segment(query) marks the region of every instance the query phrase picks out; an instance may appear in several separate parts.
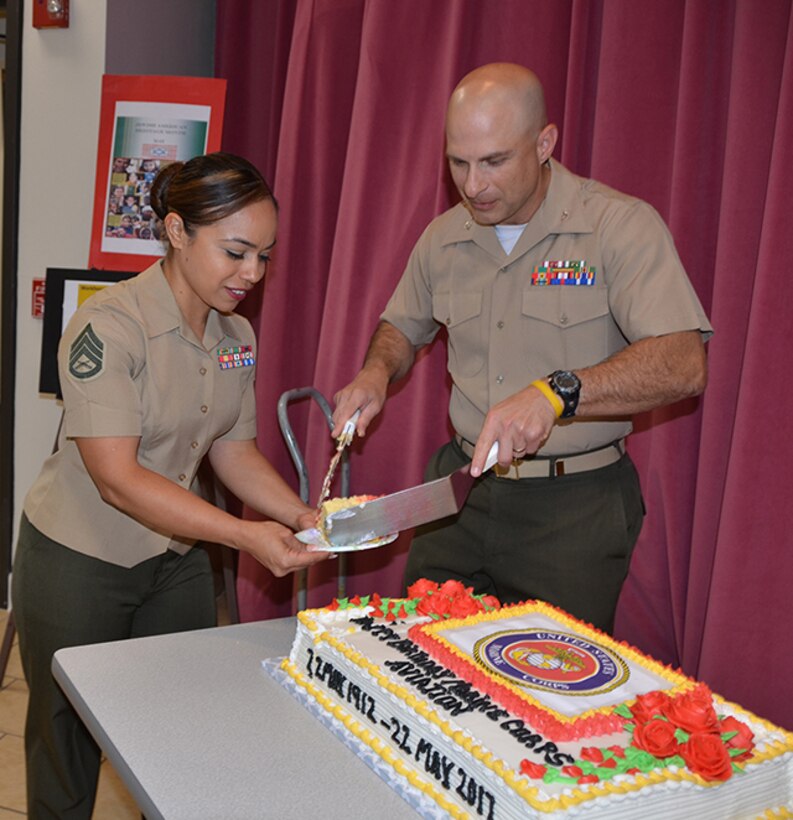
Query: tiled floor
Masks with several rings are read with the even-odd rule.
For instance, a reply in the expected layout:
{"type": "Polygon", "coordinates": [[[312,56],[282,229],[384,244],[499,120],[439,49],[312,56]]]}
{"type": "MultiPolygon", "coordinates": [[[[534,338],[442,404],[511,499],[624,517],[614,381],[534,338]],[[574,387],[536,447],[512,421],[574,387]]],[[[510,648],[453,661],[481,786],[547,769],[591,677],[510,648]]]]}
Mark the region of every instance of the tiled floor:
{"type": "MultiPolygon", "coordinates": [[[[27,693],[16,640],[0,688],[0,820],[19,820],[26,816],[23,738],[27,693]]],[[[96,804],[93,816],[94,820],[140,820],[141,813],[108,761],[102,760],[96,804]]],[[[228,623],[223,595],[219,599],[219,623],[228,623]]],[[[8,612],[0,609],[0,641],[5,634],[8,612]]]]}

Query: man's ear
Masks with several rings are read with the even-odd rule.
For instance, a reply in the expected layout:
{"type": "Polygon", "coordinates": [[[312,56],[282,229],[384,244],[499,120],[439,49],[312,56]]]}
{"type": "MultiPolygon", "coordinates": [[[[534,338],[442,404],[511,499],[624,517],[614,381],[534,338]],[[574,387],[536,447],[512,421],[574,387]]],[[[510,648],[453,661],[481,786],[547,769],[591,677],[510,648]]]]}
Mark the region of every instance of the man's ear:
{"type": "Polygon", "coordinates": [[[537,142],[537,153],[540,164],[544,163],[550,158],[552,154],[558,139],[558,129],[555,124],[550,123],[543,128],[538,137],[537,142]]]}
{"type": "Polygon", "coordinates": [[[179,215],[173,212],[169,212],[164,219],[163,222],[170,245],[174,248],[181,248],[185,243],[187,236],[183,220],[179,215]]]}

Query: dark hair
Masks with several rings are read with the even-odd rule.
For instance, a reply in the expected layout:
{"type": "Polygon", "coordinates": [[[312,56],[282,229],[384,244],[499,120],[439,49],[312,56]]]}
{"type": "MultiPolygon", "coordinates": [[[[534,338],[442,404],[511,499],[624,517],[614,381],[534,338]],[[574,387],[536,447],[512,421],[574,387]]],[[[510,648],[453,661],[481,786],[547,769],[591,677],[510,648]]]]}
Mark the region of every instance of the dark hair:
{"type": "Polygon", "coordinates": [[[229,153],[217,152],[197,156],[185,162],[173,162],[162,168],[153,181],[150,193],[151,206],[161,221],[171,211],[181,217],[189,234],[192,226],[203,226],[212,224],[257,201],[271,199],[277,209],[277,203],[269,186],[260,173],[247,159],[229,153]]]}

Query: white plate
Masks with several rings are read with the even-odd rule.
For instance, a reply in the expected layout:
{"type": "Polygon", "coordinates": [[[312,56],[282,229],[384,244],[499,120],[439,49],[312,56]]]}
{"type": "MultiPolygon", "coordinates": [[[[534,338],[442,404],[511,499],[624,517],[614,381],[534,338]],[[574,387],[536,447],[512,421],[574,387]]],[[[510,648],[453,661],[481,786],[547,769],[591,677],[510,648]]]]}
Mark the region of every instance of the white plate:
{"type": "Polygon", "coordinates": [[[389,544],[396,540],[398,533],[393,533],[364,543],[353,545],[344,545],[340,546],[327,544],[323,539],[318,529],[312,528],[296,533],[296,538],[308,546],[308,551],[325,551],[334,553],[360,551],[375,548],[389,544]]]}

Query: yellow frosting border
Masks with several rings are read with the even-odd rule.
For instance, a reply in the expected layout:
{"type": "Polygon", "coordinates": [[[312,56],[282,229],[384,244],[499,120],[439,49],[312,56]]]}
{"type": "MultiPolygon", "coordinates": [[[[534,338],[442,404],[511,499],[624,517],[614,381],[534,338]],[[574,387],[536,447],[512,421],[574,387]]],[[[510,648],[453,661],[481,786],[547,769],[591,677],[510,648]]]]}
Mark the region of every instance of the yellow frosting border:
{"type": "MultiPolygon", "coordinates": [[[[719,783],[711,782],[687,770],[656,770],[635,775],[631,782],[602,781],[585,786],[572,788],[568,794],[542,799],[537,788],[527,778],[478,744],[461,730],[456,730],[426,702],[384,676],[377,665],[325,630],[314,618],[324,612],[333,614],[333,610],[316,609],[299,612],[297,617],[312,634],[315,645],[325,642],[352,663],[370,674],[381,688],[396,697],[439,729],[448,737],[500,778],[529,805],[536,810],[548,813],[565,809],[602,797],[627,794],[663,782],[688,782],[709,788],[717,788],[719,783]]],[[[398,771],[394,761],[401,762],[391,750],[350,714],[305,679],[289,659],[285,658],[281,666],[297,683],[307,689],[326,710],[335,716],[337,711],[347,716],[342,722],[354,733],[352,726],[358,726],[358,737],[398,771]],[[366,739],[365,734],[371,735],[372,741],[366,739]]],[[[670,680],[681,678],[693,687],[696,682],[652,659],[644,656],[635,648],[615,640],[543,602],[525,605],[525,612],[540,611],[566,622],[582,634],[608,639],[612,646],[618,645],[621,651],[670,680]]],[[[753,754],[746,764],[759,764],[793,750],[793,734],[714,694],[714,700],[729,706],[769,731],[782,735],[785,741],[769,741],[765,750],[753,754]]],[[[424,784],[420,789],[456,818],[469,817],[415,772],[416,780],[424,784]]],[[[449,627],[489,620],[505,610],[499,610],[468,617],[428,623],[433,632],[449,627]]],[[[508,615],[524,614],[524,606],[509,607],[508,615]]],[[[765,813],[779,810],[770,807],[765,813]]]]}

